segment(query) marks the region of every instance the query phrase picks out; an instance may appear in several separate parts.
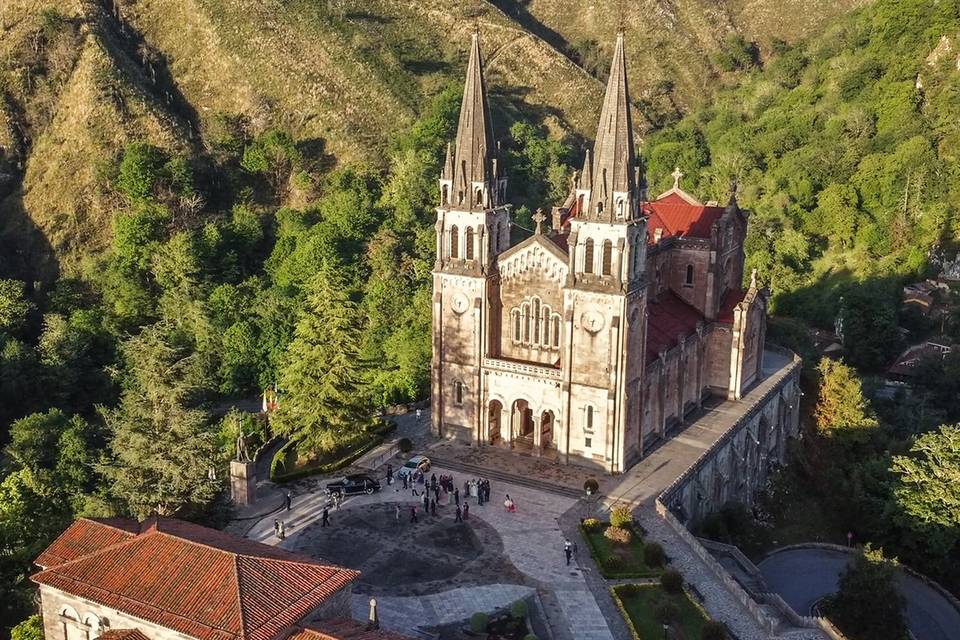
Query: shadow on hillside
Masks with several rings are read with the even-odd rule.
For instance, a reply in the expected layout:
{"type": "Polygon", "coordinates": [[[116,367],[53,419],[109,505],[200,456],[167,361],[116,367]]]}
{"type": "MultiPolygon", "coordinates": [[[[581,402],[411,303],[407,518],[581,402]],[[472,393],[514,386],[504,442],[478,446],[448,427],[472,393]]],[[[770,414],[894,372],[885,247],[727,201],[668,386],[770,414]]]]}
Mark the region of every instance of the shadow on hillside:
{"type": "Polygon", "coordinates": [[[54,281],[58,277],[59,268],[52,246],[43,231],[38,227],[27,213],[23,202],[22,183],[22,176],[16,175],[15,179],[17,186],[10,194],[0,201],[0,278],[10,278],[24,281],[30,294],[37,283],[54,281]]]}

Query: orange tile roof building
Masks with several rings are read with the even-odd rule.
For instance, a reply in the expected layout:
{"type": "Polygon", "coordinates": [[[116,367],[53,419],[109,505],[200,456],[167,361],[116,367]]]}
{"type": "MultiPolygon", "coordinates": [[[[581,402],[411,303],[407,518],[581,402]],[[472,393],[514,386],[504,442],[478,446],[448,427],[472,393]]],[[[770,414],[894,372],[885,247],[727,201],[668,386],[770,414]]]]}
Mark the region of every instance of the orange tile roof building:
{"type": "Polygon", "coordinates": [[[350,592],[359,572],[179,520],[152,518],[142,523],[119,519],[82,519],[75,522],[35,560],[41,571],[31,578],[39,585],[45,640],[165,640],[193,638],[199,640],[281,640],[293,635],[314,633],[304,626],[316,622],[325,634],[316,638],[394,640],[403,636],[367,629],[366,625],[350,620],[350,592]]]}

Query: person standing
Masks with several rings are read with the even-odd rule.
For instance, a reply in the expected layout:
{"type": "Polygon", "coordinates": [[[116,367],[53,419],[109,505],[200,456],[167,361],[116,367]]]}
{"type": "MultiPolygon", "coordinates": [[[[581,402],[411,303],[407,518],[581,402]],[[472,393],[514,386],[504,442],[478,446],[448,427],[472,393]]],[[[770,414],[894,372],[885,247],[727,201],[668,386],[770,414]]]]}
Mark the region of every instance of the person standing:
{"type": "Polygon", "coordinates": [[[283,521],[279,521],[279,537],[281,540],[285,539],[285,526],[283,521]]]}
{"type": "Polygon", "coordinates": [[[469,504],[465,502],[463,508],[463,520],[467,520],[469,515],[469,504]]]}
{"type": "Polygon", "coordinates": [[[437,504],[436,500],[431,500],[430,502],[431,512],[434,517],[437,515],[437,504]]]}
{"type": "Polygon", "coordinates": [[[424,492],[422,496],[422,503],[425,514],[429,512],[430,500],[426,492],[424,492]]]}
{"type": "Polygon", "coordinates": [[[386,472],[386,481],[388,486],[393,484],[393,471],[392,464],[388,464],[386,472]]]}
{"type": "Polygon", "coordinates": [[[455,514],[455,522],[462,522],[462,511],[459,505],[456,507],[455,514]]]}
{"type": "Polygon", "coordinates": [[[321,524],[322,528],[329,526],[330,522],[329,521],[329,510],[327,506],[325,506],[322,512],[322,522],[321,524]]]}
{"type": "Polygon", "coordinates": [[[416,523],[418,522],[417,515],[417,507],[415,506],[411,506],[411,517],[410,522],[412,523],[416,523]]]}
{"type": "Polygon", "coordinates": [[[287,491],[285,497],[286,507],[286,511],[290,511],[291,509],[292,499],[290,491],[287,491]]]}
{"type": "Polygon", "coordinates": [[[455,488],[454,491],[454,498],[455,504],[458,508],[460,505],[460,495],[459,488],[455,488]]]}
{"type": "Polygon", "coordinates": [[[406,474],[400,474],[402,475],[402,479],[403,489],[406,490],[408,489],[408,479],[406,474]]]}
{"type": "Polygon", "coordinates": [[[274,521],[274,527],[275,537],[280,538],[280,522],[277,518],[274,521]]]}
{"type": "Polygon", "coordinates": [[[434,472],[431,476],[430,485],[431,489],[435,489],[438,485],[437,477],[435,473],[434,472]]]}
{"type": "Polygon", "coordinates": [[[398,503],[396,506],[395,504],[395,518],[397,525],[399,525],[400,519],[400,507],[398,503]]]}
{"type": "Polygon", "coordinates": [[[564,543],[564,552],[566,559],[566,563],[569,567],[573,554],[573,550],[571,542],[567,538],[564,543]]]}

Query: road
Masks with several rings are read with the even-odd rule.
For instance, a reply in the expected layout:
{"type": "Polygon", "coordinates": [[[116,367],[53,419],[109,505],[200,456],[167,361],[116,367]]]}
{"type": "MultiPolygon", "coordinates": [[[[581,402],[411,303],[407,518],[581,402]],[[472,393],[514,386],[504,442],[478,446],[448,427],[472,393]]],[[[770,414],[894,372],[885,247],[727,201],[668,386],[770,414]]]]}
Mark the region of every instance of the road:
{"type": "MultiPolygon", "coordinates": [[[[762,561],[758,566],[768,586],[782,597],[800,615],[810,615],[810,609],[816,601],[836,591],[840,575],[850,560],[850,554],[837,550],[822,548],[800,548],[775,552],[762,561]]],[[[960,635],[960,613],[944,596],[921,580],[902,572],[897,579],[897,587],[906,599],[906,615],[908,626],[918,640],[956,640],[960,635]]]]}

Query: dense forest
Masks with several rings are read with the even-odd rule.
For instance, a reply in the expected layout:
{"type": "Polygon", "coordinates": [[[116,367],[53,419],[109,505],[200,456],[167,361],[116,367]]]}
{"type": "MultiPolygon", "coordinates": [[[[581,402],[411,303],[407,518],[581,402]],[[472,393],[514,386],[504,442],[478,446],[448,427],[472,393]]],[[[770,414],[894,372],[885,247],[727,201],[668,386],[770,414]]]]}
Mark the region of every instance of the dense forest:
{"type": "MultiPolygon", "coordinates": [[[[313,451],[328,449],[386,404],[423,397],[429,384],[431,276],[438,167],[455,128],[460,92],[458,82],[439,84],[413,121],[364,164],[333,158],[323,140],[233,114],[213,115],[202,129],[203,144],[176,149],[130,141],[114,156],[96,159],[96,200],[110,203],[110,246],[52,280],[25,276],[0,280],[0,441],[5,442],[0,500],[0,628],[7,629],[32,611],[31,559],[76,516],[174,514],[216,523],[225,516],[223,472],[236,436],[237,415],[222,415],[226,400],[254,397],[273,384],[287,394],[274,426],[313,451]],[[338,369],[340,383],[325,387],[315,375],[318,366],[338,369]]],[[[960,199],[960,10],[953,1],[881,0],[799,43],[755,43],[742,37],[727,38],[710,61],[722,73],[716,95],[680,119],[664,118],[641,145],[652,194],[668,186],[674,165],[685,171],[684,188],[704,199],[726,200],[735,178],[739,203],[752,211],[746,258],[773,292],[773,337],[810,356],[806,326],[830,326],[843,315],[848,363],[867,376],[886,365],[901,344],[899,294],[903,280],[927,275],[960,241],[956,204],[960,199]]],[[[937,497],[921,495],[907,475],[930,472],[922,465],[957,437],[944,423],[959,421],[957,359],[931,364],[920,394],[872,404],[861,393],[857,371],[808,368],[812,380],[834,381],[841,406],[854,386],[854,411],[821,412],[817,428],[775,490],[768,516],[784,529],[796,507],[807,509],[816,535],[836,537],[850,530],[957,589],[960,521],[936,521],[937,497]]],[[[582,155],[577,138],[557,132],[544,112],[525,112],[507,95],[492,104],[505,151],[518,236],[529,230],[529,211],[561,201],[582,155]]],[[[74,28],[54,12],[45,15],[41,37],[54,41],[74,28]]],[[[23,263],[7,264],[0,253],[0,275],[17,273],[23,263]]],[[[960,321],[944,327],[959,342],[960,321]]],[[[921,324],[911,328],[919,336],[934,330],[921,324]]]]}

